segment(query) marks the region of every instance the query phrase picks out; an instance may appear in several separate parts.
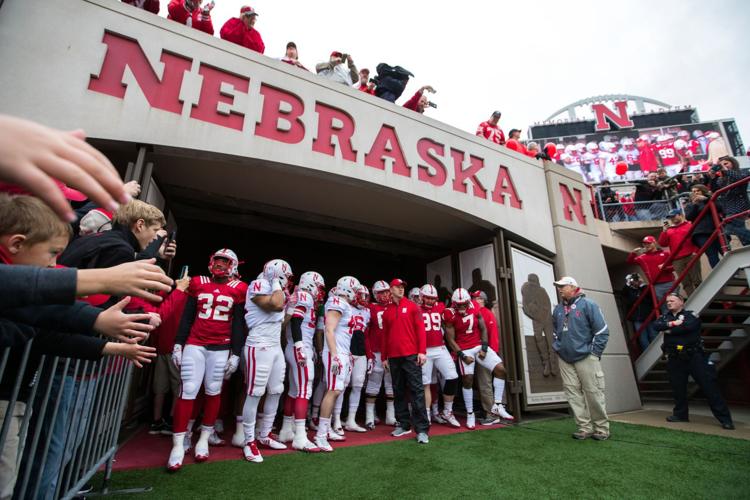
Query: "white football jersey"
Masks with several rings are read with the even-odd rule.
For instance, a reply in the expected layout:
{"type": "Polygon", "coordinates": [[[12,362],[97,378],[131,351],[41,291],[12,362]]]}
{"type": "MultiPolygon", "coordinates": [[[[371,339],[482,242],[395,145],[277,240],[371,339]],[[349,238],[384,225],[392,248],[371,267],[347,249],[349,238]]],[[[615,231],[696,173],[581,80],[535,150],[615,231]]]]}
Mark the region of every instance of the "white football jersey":
{"type": "Polygon", "coordinates": [[[249,332],[246,342],[249,345],[260,347],[279,345],[281,338],[281,326],[284,316],[284,311],[266,311],[255,304],[252,300],[256,295],[271,295],[272,291],[270,282],[262,277],[253,281],[249,284],[246,298],[245,307],[246,312],[245,319],[249,332]]]}
{"type": "Polygon", "coordinates": [[[618,153],[620,160],[624,161],[630,165],[634,165],[638,163],[640,152],[634,148],[630,150],[625,150],[627,149],[621,148],[618,153]]]}
{"type": "MultiPolygon", "coordinates": [[[[336,296],[331,296],[327,301],[324,308],[324,315],[331,311],[336,311],[341,313],[341,317],[334,331],[338,356],[350,355],[351,336],[354,330],[353,327],[355,323],[354,308],[343,298],[336,296]]],[[[329,351],[327,342],[324,342],[324,353],[329,351]]]]}
{"type": "Polygon", "coordinates": [[[619,160],[617,153],[601,152],[599,155],[600,160],[603,164],[608,177],[612,177],[616,176],[616,166],[619,160]]]}
{"type": "MultiPolygon", "coordinates": [[[[313,338],[316,326],[316,315],[315,304],[313,298],[308,292],[297,290],[290,299],[287,305],[285,314],[294,317],[302,319],[301,329],[302,333],[302,339],[306,349],[313,350],[313,338]]],[[[286,328],[286,336],[288,344],[293,344],[291,324],[291,319],[286,328]]]]}

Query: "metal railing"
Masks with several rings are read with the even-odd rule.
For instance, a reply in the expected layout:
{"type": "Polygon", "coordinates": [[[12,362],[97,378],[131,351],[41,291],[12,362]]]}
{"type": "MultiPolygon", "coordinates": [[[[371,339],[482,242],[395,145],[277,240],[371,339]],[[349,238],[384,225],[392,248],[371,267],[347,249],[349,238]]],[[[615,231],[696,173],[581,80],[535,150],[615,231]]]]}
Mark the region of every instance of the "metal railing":
{"type": "Polygon", "coordinates": [[[689,197],[689,193],[684,193],[678,194],[668,199],[648,201],[631,201],[608,203],[603,203],[601,197],[597,191],[596,197],[600,218],[607,222],[648,221],[663,220],[671,210],[677,208],[684,212],[684,202],[689,197]]]}
{"type": "Polygon", "coordinates": [[[726,192],[737,187],[750,184],[750,175],[715,191],[704,207],[692,223],[692,227],[669,257],[662,265],[662,269],[668,269],[687,241],[692,241],[692,235],[699,222],[705,217],[711,216],[715,229],[707,240],[691,257],[689,261],[677,278],[673,280],[670,289],[661,297],[657,297],[654,287],[650,280],[648,285],[631,307],[627,314],[626,318],[630,320],[640,304],[650,292],[654,308],[631,339],[631,354],[638,352],[636,348],[640,337],[652,321],[659,317],[660,308],[666,303],[667,296],[679,288],[683,280],[696,265],[700,265],[700,258],[717,238],[722,252],[726,252],[730,249],[728,239],[724,233],[725,227],[728,223],[738,219],[746,219],[750,214],[750,210],[745,211],[722,218],[720,214],[720,208],[717,204],[717,200],[726,192]]]}
{"type": "Polygon", "coordinates": [[[2,394],[8,408],[1,417],[0,446],[6,467],[0,475],[0,491],[9,489],[9,481],[15,480],[13,499],[69,499],[75,497],[99,469],[104,468],[104,491],[110,479],[122,416],[133,369],[132,363],[120,357],[104,357],[96,361],[88,361],[44,355],[38,357],[33,354],[33,339],[20,346],[4,348],[0,361],[0,380],[5,388],[11,388],[10,395],[2,394]],[[16,370],[6,370],[9,359],[21,359],[16,370]],[[15,475],[8,472],[7,465],[15,466],[15,475]]]}

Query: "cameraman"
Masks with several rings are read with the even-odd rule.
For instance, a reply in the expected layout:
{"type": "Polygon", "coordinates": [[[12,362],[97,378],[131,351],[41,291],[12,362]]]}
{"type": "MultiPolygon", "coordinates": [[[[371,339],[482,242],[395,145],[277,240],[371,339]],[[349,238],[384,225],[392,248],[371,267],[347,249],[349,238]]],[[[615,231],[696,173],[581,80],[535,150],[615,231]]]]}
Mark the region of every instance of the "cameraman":
{"type": "Polygon", "coordinates": [[[320,63],[316,65],[316,71],[318,75],[335,82],[344,84],[350,87],[354,85],[354,82],[358,80],[358,72],[353,60],[349,54],[344,53],[337,51],[333,51],[328,62],[320,63]]]}
{"type": "Polygon", "coordinates": [[[428,98],[424,94],[425,91],[432,93],[436,92],[433,87],[426,85],[418,90],[407,102],[403,104],[403,107],[419,113],[424,113],[428,106],[435,108],[437,107],[435,104],[430,102],[428,98]]]}
{"type": "Polygon", "coordinates": [[[653,328],[657,331],[664,332],[662,349],[667,359],[667,371],[675,402],[673,413],[665,418],[669,422],[689,422],[687,391],[688,376],[692,376],[707,398],[712,412],[725,430],[735,429],[730,412],[715,383],[715,368],[704,351],[701,336],[701,320],[690,311],[684,310],[684,302],[680,294],[672,293],[667,298],[667,312],[653,322],[653,328]]]}

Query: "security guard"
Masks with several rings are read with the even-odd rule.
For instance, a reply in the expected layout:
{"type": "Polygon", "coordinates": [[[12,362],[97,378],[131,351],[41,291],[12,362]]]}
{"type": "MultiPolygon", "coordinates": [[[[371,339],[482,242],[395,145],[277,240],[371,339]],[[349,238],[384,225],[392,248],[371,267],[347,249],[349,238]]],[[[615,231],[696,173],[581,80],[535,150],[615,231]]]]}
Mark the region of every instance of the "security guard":
{"type": "Polygon", "coordinates": [[[657,319],[653,325],[656,331],[664,332],[663,350],[667,358],[667,371],[675,402],[673,414],[665,418],[669,422],[689,422],[687,391],[688,375],[692,376],[707,397],[712,412],[724,429],[731,430],[735,429],[729,410],[715,383],[715,368],[709,365],[700,334],[702,321],[690,311],[683,310],[684,300],[679,294],[673,293],[666,298],[667,312],[657,319]]]}

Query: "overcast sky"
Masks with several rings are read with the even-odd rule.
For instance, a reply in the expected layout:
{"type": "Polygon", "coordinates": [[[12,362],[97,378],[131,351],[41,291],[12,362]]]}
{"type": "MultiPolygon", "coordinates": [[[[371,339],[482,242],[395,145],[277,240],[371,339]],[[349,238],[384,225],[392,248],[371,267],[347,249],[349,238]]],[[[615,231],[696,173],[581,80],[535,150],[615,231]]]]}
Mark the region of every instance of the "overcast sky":
{"type": "MultiPolygon", "coordinates": [[[[256,26],[265,41],[267,57],[283,57],[287,41],[296,41],[303,65],[314,70],[315,63],[327,60],[332,49],[350,52],[357,66],[373,69],[380,62],[403,66],[415,74],[398,103],[402,103],[424,84],[431,84],[438,92],[430,99],[439,106],[426,112],[432,117],[473,133],[477,124],[488,118],[494,108],[502,111],[501,127],[507,132],[511,127],[524,129],[570,103],[594,95],[618,93],[646,96],[674,105],[694,105],[702,121],[736,117],[746,148],[750,147],[750,100],[745,94],[750,86],[750,2],[725,0],[703,1],[632,0],[627,2],[563,1],[488,2],[484,1],[326,1],[322,2],[258,0],[248,3],[261,14],[256,26]]],[[[218,0],[212,16],[217,37],[224,20],[239,15],[239,8],[250,0],[218,0]]],[[[162,0],[161,15],[166,16],[166,0],[162,0]]]]}

